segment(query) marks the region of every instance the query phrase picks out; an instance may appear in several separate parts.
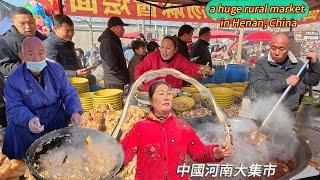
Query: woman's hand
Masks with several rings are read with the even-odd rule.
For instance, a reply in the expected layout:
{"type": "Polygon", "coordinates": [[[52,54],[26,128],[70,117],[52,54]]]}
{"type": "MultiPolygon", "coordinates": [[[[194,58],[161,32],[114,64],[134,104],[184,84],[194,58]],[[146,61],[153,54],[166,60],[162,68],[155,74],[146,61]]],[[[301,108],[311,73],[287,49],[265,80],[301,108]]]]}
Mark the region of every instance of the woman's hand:
{"type": "Polygon", "coordinates": [[[214,148],[213,153],[214,158],[219,159],[226,158],[224,157],[229,157],[232,153],[232,144],[229,142],[225,147],[222,145],[220,145],[216,148],[214,148]]]}
{"type": "Polygon", "coordinates": [[[72,115],[71,119],[71,123],[77,125],[82,125],[83,123],[81,115],[77,112],[74,112],[72,115]]]}
{"type": "Polygon", "coordinates": [[[203,66],[205,65],[200,65],[199,72],[197,73],[201,74],[202,77],[205,78],[209,75],[212,75],[213,73],[212,69],[209,65],[209,63],[206,64],[208,65],[203,66]]]}
{"type": "Polygon", "coordinates": [[[29,130],[33,133],[38,133],[36,134],[40,133],[44,130],[44,126],[40,124],[40,121],[38,117],[36,117],[31,119],[30,119],[28,123],[29,130]]]}

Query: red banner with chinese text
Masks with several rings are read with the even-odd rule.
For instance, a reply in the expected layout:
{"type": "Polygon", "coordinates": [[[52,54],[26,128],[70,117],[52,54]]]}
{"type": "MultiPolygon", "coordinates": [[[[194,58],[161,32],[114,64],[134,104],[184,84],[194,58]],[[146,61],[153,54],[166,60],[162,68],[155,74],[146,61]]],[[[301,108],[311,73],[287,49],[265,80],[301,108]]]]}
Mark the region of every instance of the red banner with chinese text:
{"type": "Polygon", "coordinates": [[[205,7],[195,6],[176,8],[164,10],[149,5],[144,3],[138,2],[134,0],[65,0],[66,14],[76,16],[88,16],[105,17],[118,16],[125,19],[143,19],[147,20],[150,19],[150,12],[151,14],[151,19],[154,20],[176,21],[197,22],[214,22],[214,20],[208,17],[205,11],[205,7]]]}
{"type": "MultiPolygon", "coordinates": [[[[219,23],[219,20],[214,20],[207,16],[205,10],[205,6],[192,6],[176,8],[169,9],[163,10],[159,8],[154,7],[150,7],[150,5],[139,2],[135,0],[64,0],[65,9],[64,7],[65,14],[75,16],[105,17],[106,18],[113,16],[118,16],[125,19],[139,19],[150,20],[150,12],[151,14],[151,19],[154,20],[174,21],[185,22],[191,22],[214,23],[219,23]]],[[[316,22],[320,22],[320,9],[309,12],[308,16],[303,19],[298,21],[299,24],[304,24],[316,22]]],[[[49,0],[39,0],[39,2],[44,1],[51,1],[49,0]]],[[[157,4],[161,5],[160,3],[157,4]]]]}

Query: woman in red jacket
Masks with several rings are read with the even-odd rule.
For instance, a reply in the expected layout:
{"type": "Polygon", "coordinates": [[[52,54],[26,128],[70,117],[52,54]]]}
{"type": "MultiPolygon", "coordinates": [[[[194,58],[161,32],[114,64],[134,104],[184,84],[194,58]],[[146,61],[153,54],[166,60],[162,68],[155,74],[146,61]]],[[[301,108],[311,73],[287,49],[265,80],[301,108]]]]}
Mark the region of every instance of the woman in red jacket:
{"type": "Polygon", "coordinates": [[[185,158],[188,154],[194,161],[202,163],[207,162],[220,162],[223,158],[231,155],[232,147],[230,143],[224,148],[222,145],[204,145],[196,134],[193,128],[184,121],[176,117],[171,110],[173,97],[172,97],[170,85],[162,81],[158,81],[153,84],[149,90],[149,95],[151,100],[152,110],[142,121],[136,123],[133,127],[130,132],[129,131],[121,142],[125,155],[125,159],[124,164],[127,165],[137,154],[137,165],[135,179],[187,179],[190,177],[186,174],[182,175],[177,173],[177,168],[185,163],[185,158]]]}
{"type": "MultiPolygon", "coordinates": [[[[209,65],[205,66],[190,62],[184,57],[177,52],[177,47],[176,42],[174,38],[170,36],[164,37],[158,50],[148,55],[136,66],[134,74],[135,78],[136,79],[146,72],[150,70],[156,70],[164,68],[173,68],[185,74],[190,76],[199,78],[204,77],[209,74],[211,74],[211,69],[209,65]]],[[[166,82],[170,84],[174,88],[181,88],[183,84],[183,80],[170,76],[164,77],[166,82]]],[[[163,77],[147,82],[144,82],[143,91],[147,91],[153,82],[157,81],[163,77]]]]}

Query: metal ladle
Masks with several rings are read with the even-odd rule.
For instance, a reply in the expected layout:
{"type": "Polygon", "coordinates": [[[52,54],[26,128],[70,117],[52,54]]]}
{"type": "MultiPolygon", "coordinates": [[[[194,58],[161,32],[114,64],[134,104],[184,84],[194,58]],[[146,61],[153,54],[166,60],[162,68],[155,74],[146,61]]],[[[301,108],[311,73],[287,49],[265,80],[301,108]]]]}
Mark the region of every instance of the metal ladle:
{"type": "MultiPolygon", "coordinates": [[[[262,133],[262,129],[265,125],[270,119],[274,112],[278,107],[281,103],[292,88],[294,86],[290,85],[286,88],[286,89],[284,93],[283,93],[278,101],[269,113],[266,118],[263,122],[261,126],[255,131],[251,133],[251,139],[252,139],[254,144],[259,145],[260,145],[261,142],[267,139],[267,135],[266,135],[262,133]]],[[[308,64],[310,60],[311,59],[307,59],[307,60],[303,65],[297,74],[299,77],[308,64]]]]}

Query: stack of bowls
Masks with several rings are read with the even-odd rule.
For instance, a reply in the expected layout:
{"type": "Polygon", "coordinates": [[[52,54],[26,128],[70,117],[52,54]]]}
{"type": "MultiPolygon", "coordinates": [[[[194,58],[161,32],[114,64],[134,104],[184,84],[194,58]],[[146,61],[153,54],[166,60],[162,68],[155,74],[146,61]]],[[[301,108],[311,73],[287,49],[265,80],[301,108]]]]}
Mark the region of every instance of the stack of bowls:
{"type": "Polygon", "coordinates": [[[69,80],[71,84],[75,87],[78,93],[79,94],[87,92],[89,92],[89,84],[88,79],[84,78],[76,77],[70,77],[69,80]]]}
{"type": "Polygon", "coordinates": [[[230,83],[222,83],[218,85],[221,85],[219,86],[230,88],[232,87],[232,84],[230,83]]]}
{"type": "Polygon", "coordinates": [[[86,92],[87,93],[83,93],[79,94],[80,101],[82,106],[83,110],[86,112],[94,108],[93,107],[92,93],[86,92]]]}
{"type": "Polygon", "coordinates": [[[216,101],[218,105],[222,108],[229,108],[233,105],[235,96],[235,94],[233,90],[229,88],[223,87],[217,87],[213,88],[210,88],[210,90],[215,98],[216,101]]]}
{"type": "Polygon", "coordinates": [[[205,87],[210,88],[219,87],[219,84],[211,83],[207,83],[209,84],[205,84],[205,87]]]}
{"type": "Polygon", "coordinates": [[[250,82],[246,81],[244,82],[236,82],[232,83],[232,87],[242,87],[247,88],[247,87],[249,83],[250,82]]]}
{"type": "Polygon", "coordinates": [[[192,94],[193,93],[198,93],[199,92],[197,88],[193,87],[182,87],[182,91],[185,92],[192,94]]]}
{"type": "Polygon", "coordinates": [[[197,88],[196,89],[193,85],[189,87],[182,87],[182,91],[186,93],[189,93],[193,98],[197,100],[201,98],[200,94],[197,88]]]}
{"type": "Polygon", "coordinates": [[[102,89],[104,90],[100,90],[93,93],[93,104],[94,108],[97,108],[99,105],[104,104],[110,104],[113,109],[117,110],[121,110],[123,106],[123,90],[119,89],[102,89]]]}
{"type": "Polygon", "coordinates": [[[248,82],[234,82],[231,87],[234,91],[236,96],[238,97],[242,97],[244,94],[248,85],[248,82]]]}

